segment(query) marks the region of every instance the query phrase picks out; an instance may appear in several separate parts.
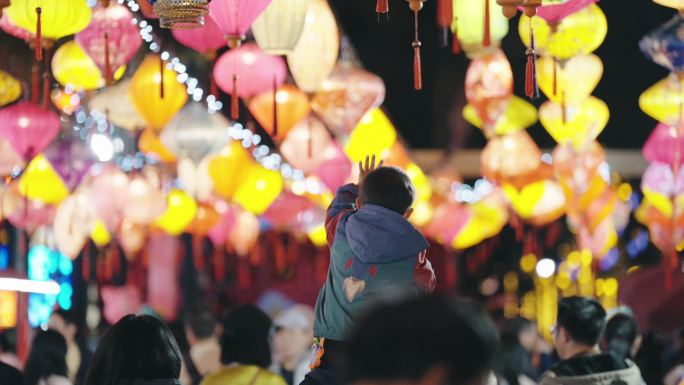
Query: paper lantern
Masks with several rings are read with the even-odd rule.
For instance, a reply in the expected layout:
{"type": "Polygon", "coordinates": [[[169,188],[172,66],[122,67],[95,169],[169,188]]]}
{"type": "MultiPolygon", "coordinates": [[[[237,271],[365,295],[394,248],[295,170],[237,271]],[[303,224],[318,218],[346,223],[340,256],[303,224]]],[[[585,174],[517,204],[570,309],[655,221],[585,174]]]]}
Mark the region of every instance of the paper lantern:
{"type": "Polygon", "coordinates": [[[684,78],[679,79],[675,76],[669,76],[650,87],[642,93],[639,99],[639,106],[644,112],[653,118],[665,124],[673,126],[678,126],[680,119],[680,107],[684,101],[684,92],[682,91],[684,86],[684,78]]]}
{"type": "Polygon", "coordinates": [[[325,185],[330,191],[336,191],[349,177],[352,171],[352,163],[343,150],[338,144],[335,144],[322,151],[325,158],[315,171],[314,173],[325,185]]]}
{"type": "Polygon", "coordinates": [[[3,196],[3,206],[11,209],[5,209],[8,213],[7,218],[12,225],[26,231],[30,234],[34,232],[37,228],[53,222],[55,210],[55,206],[47,204],[41,201],[25,199],[16,191],[10,188],[3,196]]]}
{"type": "Polygon", "coordinates": [[[314,93],[333,70],[337,61],[339,50],[339,33],[334,15],[327,0],[309,0],[305,20],[304,28],[298,43],[292,52],[287,55],[288,65],[298,87],[306,93],[314,93]]]}
{"type": "Polygon", "coordinates": [[[197,210],[197,202],[191,196],[180,190],[173,189],[169,194],[167,198],[167,209],[161,216],[156,219],[155,224],[169,235],[178,236],[188,227],[194,218],[197,210]]]}
{"type": "Polygon", "coordinates": [[[252,157],[242,145],[237,141],[233,141],[228,144],[214,157],[209,161],[209,173],[214,183],[214,187],[217,194],[226,199],[231,199],[240,185],[242,184],[250,171],[254,162],[252,157]]]}
{"type": "Polygon", "coordinates": [[[0,109],[0,122],[4,122],[0,128],[0,135],[7,139],[17,153],[21,155],[27,162],[39,153],[43,151],[58,133],[60,126],[60,122],[59,118],[55,113],[30,102],[20,102],[20,103],[0,109]]]}
{"type": "Polygon", "coordinates": [[[244,209],[256,215],[262,214],[280,194],[283,188],[283,180],[281,174],[277,171],[269,170],[257,164],[253,164],[248,171],[246,176],[235,192],[233,199],[236,203],[240,204],[244,209]]]}
{"type": "Polygon", "coordinates": [[[679,168],[677,176],[674,173],[674,169],[667,164],[655,162],[648,166],[642,178],[642,188],[645,192],[647,191],[660,194],[666,197],[671,198],[684,193],[684,168],[679,168]]]}
{"type": "Polygon", "coordinates": [[[188,158],[197,164],[206,156],[214,153],[221,149],[230,139],[228,132],[230,124],[220,113],[209,113],[205,106],[199,103],[190,103],[174,117],[161,134],[160,139],[165,146],[178,156],[188,158]]]}
{"type": "Polygon", "coordinates": [[[540,121],[549,134],[560,144],[572,143],[579,150],[595,139],[603,130],[608,123],[609,115],[609,110],[607,105],[602,101],[594,97],[589,97],[580,104],[573,106],[566,106],[565,109],[561,106],[549,101],[545,102],[539,109],[539,115],[540,121]]]}
{"type": "Polygon", "coordinates": [[[489,28],[490,44],[485,44],[485,4],[483,0],[479,0],[475,1],[471,0],[452,0],[453,12],[453,20],[451,26],[455,38],[457,38],[460,46],[467,55],[474,57],[487,51],[497,48],[501,40],[508,32],[508,21],[502,14],[502,9],[496,2],[496,0],[485,0],[489,2],[489,28]]]}
{"type": "Polygon", "coordinates": [[[266,8],[255,20],[252,26],[252,32],[259,47],[265,52],[272,55],[284,55],[292,51],[298,42],[304,26],[305,16],[307,12],[309,0],[273,0],[266,8]]]}
{"type": "Polygon", "coordinates": [[[306,221],[310,222],[316,220],[320,221],[324,220],[325,214],[318,218],[312,218],[317,216],[322,209],[318,208],[315,204],[305,197],[296,195],[289,192],[283,191],[280,195],[263,214],[262,218],[266,220],[270,225],[277,228],[296,229],[300,229],[299,225],[302,221],[306,221]]]}
{"type": "Polygon", "coordinates": [[[237,48],[245,38],[247,32],[254,21],[265,9],[272,0],[213,0],[209,5],[210,15],[214,20],[223,33],[231,48],[237,48]]]}
{"type": "Polygon", "coordinates": [[[214,183],[209,172],[209,165],[212,159],[208,157],[203,159],[198,163],[185,158],[179,160],[177,170],[177,174],[184,191],[198,200],[203,201],[210,199],[214,190],[214,183]]]}
{"type": "Polygon", "coordinates": [[[33,200],[37,200],[47,204],[53,204],[61,202],[69,195],[69,191],[64,183],[46,158],[41,153],[32,160],[22,174],[18,184],[19,192],[24,196],[33,200]]]}
{"type": "Polygon", "coordinates": [[[451,203],[441,205],[436,209],[432,220],[425,230],[425,234],[443,244],[449,244],[463,228],[470,219],[471,212],[466,205],[458,203],[451,203]]]}
{"type": "Polygon", "coordinates": [[[258,239],[260,231],[260,224],[258,218],[249,212],[240,210],[240,212],[236,214],[236,222],[228,236],[228,240],[238,254],[243,257],[249,254],[250,250],[252,250],[258,239]]]}
{"type": "Polygon", "coordinates": [[[86,192],[78,192],[69,196],[60,204],[55,213],[53,229],[56,244],[60,252],[68,256],[72,259],[76,258],[83,248],[94,225],[96,220],[96,214],[95,209],[86,192]]]}
{"type": "Polygon", "coordinates": [[[598,1],[599,0],[565,0],[563,3],[557,2],[554,4],[544,5],[536,9],[536,16],[537,16],[545,20],[550,26],[557,25],[566,17],[598,1]]]}
{"type": "Polygon", "coordinates": [[[100,220],[96,220],[90,233],[90,238],[92,239],[96,246],[101,247],[105,246],[111,242],[111,235],[107,229],[104,223],[100,220]]]}
{"type": "Polygon", "coordinates": [[[145,245],[146,239],[147,241],[148,232],[146,227],[129,219],[125,218],[120,227],[117,236],[118,243],[121,247],[124,254],[127,260],[132,261],[138,255],[145,245]]]}
{"type": "Polygon", "coordinates": [[[123,214],[124,218],[137,224],[150,224],[166,210],[166,206],[163,193],[154,180],[149,180],[142,175],[135,175],[129,178],[127,189],[127,196],[125,205],[123,209],[123,214]]]}
{"type": "Polygon", "coordinates": [[[552,154],[553,160],[553,166],[556,176],[561,182],[569,184],[573,188],[575,195],[581,195],[590,187],[588,182],[598,174],[598,169],[601,164],[605,162],[605,151],[598,142],[593,141],[585,148],[578,151],[572,144],[558,145],[552,154]]]}
{"type": "Polygon", "coordinates": [[[229,204],[224,201],[215,201],[215,209],[221,216],[218,223],[208,232],[207,236],[215,246],[220,246],[225,245],[229,233],[233,228],[236,222],[236,214],[242,211],[238,206],[229,204]]]}
{"type": "Polygon", "coordinates": [[[107,166],[91,179],[88,192],[91,199],[96,209],[97,216],[103,223],[110,232],[116,232],[124,217],[125,209],[128,203],[129,185],[129,179],[127,175],[116,166],[107,166]]]}
{"type": "Polygon", "coordinates": [[[673,72],[681,72],[684,68],[684,43],[680,36],[680,32],[684,26],[684,19],[679,13],[669,21],[665,23],[647,35],[641,40],[639,45],[641,50],[649,59],[673,72]]]}
{"type": "MultiPolygon", "coordinates": [[[[71,85],[78,90],[92,90],[104,87],[106,83],[102,74],[93,60],[75,41],[71,40],[60,46],[55,52],[52,59],[52,73],[57,81],[63,86],[71,85]]],[[[121,66],[115,71],[113,76],[115,80],[121,79],[125,71],[125,66],[121,66]]]]}
{"type": "MultiPolygon", "coordinates": [[[[591,53],[601,45],[607,35],[607,23],[606,16],[596,4],[592,4],[566,17],[556,26],[552,26],[543,19],[538,17],[533,17],[531,24],[537,51],[543,56],[550,56],[560,60],[566,60],[574,56],[591,53]]],[[[525,45],[530,47],[530,18],[524,15],[520,17],[519,28],[520,37],[525,45]]]]}
{"type": "Polygon", "coordinates": [[[656,162],[668,164],[673,168],[677,163],[677,152],[679,152],[678,160],[680,165],[684,163],[684,134],[679,132],[677,127],[660,123],[656,127],[647,140],[643,147],[643,152],[644,158],[650,162],[656,162]]]}
{"type": "Polygon", "coordinates": [[[345,152],[352,162],[356,163],[364,160],[366,156],[374,156],[381,158],[384,151],[391,149],[395,143],[397,138],[396,130],[391,122],[380,108],[375,108],[364,115],[360,122],[352,132],[344,149],[345,152]]]}
{"type": "Polygon", "coordinates": [[[308,97],[296,87],[290,84],[286,84],[279,87],[276,92],[275,99],[277,107],[277,128],[274,124],[274,119],[273,92],[269,91],[255,96],[249,103],[249,110],[266,132],[270,135],[277,141],[284,139],[292,128],[301,120],[309,114],[310,108],[308,97]]]}
{"type": "MultiPolygon", "coordinates": [[[[492,131],[496,135],[503,135],[527,128],[537,121],[537,110],[533,105],[523,99],[514,95],[509,98],[505,112],[497,119],[492,131]]],[[[471,105],[467,105],[462,112],[464,117],[469,123],[483,130],[483,124],[475,108],[471,105]]]]}
{"type": "Polygon", "coordinates": [[[466,73],[465,87],[468,104],[474,108],[483,125],[483,130],[487,136],[492,136],[497,119],[504,114],[508,106],[509,100],[513,92],[513,77],[510,63],[500,49],[479,57],[471,62],[466,73]]]}
{"type": "Polygon", "coordinates": [[[326,153],[328,147],[334,145],[333,140],[323,122],[314,115],[311,114],[300,121],[287,135],[279,147],[280,152],[291,165],[307,174],[313,172],[327,158],[326,153]],[[309,147],[317,149],[308,156],[309,147]]]}
{"type": "Polygon", "coordinates": [[[359,122],[366,112],[381,105],[385,96],[385,87],[381,78],[369,72],[353,67],[348,64],[341,64],[336,66],[334,70],[328,78],[324,80],[311,101],[311,107],[326,123],[329,128],[338,136],[348,136],[359,122]]]}
{"type": "Polygon", "coordinates": [[[467,207],[471,211],[469,219],[450,244],[456,249],[465,249],[473,246],[499,233],[508,221],[508,213],[505,207],[501,201],[497,199],[485,199],[467,207]]]}
{"type": "Polygon", "coordinates": [[[12,147],[9,141],[1,137],[0,138],[0,177],[4,176],[8,176],[12,173],[20,171],[24,167],[25,163],[23,159],[12,147]]]}
{"type": "Polygon", "coordinates": [[[72,191],[80,184],[83,178],[88,172],[90,168],[95,162],[92,152],[80,138],[74,135],[68,135],[54,142],[45,150],[44,155],[69,190],[72,191]]]}
{"type": "Polygon", "coordinates": [[[147,155],[151,155],[155,157],[160,161],[166,163],[172,163],[176,161],[176,157],[174,153],[169,150],[161,141],[157,134],[151,129],[146,129],[141,134],[138,140],[138,146],[139,150],[147,155]]]}
{"type": "Polygon", "coordinates": [[[199,28],[204,25],[205,15],[209,12],[208,5],[211,0],[185,0],[181,1],[175,0],[149,0],[153,7],[154,13],[159,16],[161,28],[180,29],[188,29],[199,28]]]}
{"type": "Polygon", "coordinates": [[[68,93],[61,89],[55,87],[50,93],[50,99],[53,105],[61,112],[65,114],[70,115],[79,107],[81,102],[81,95],[78,93],[68,93]]]}
{"type": "Polygon", "coordinates": [[[541,180],[530,184],[519,190],[514,186],[506,184],[503,188],[506,197],[515,213],[523,220],[529,221],[538,226],[544,225],[554,221],[564,214],[566,201],[563,190],[558,184],[550,180],[541,180]]]}
{"type": "Polygon", "coordinates": [[[147,55],[131,79],[129,91],[130,98],[134,106],[150,128],[157,130],[163,129],[166,125],[183,106],[187,100],[188,96],[184,86],[177,81],[175,71],[163,66],[163,76],[160,72],[161,58],[154,55],[147,55]],[[163,96],[160,92],[160,86],[163,90],[163,96]]]}
{"type": "Polygon", "coordinates": [[[75,35],[75,40],[96,64],[105,78],[106,82],[111,82],[114,70],[124,66],[133,58],[142,44],[142,38],[136,24],[132,22],[134,16],[125,6],[117,4],[109,4],[105,6],[99,5],[94,9],[92,22],[82,31],[75,35]]]}
{"type": "Polygon", "coordinates": [[[611,218],[607,218],[606,220],[602,221],[595,231],[591,232],[586,229],[587,228],[580,227],[578,237],[578,244],[583,249],[590,250],[592,257],[600,258],[607,254],[617,243],[617,235],[611,218]]]}
{"type": "Polygon", "coordinates": [[[129,92],[131,80],[124,80],[115,85],[107,87],[97,92],[89,101],[88,106],[91,110],[96,110],[104,114],[111,123],[118,127],[133,131],[146,127],[146,121],[138,112],[132,102],[129,92]]]}
{"type": "Polygon", "coordinates": [[[517,131],[506,135],[490,139],[482,152],[481,157],[482,171],[484,176],[493,181],[508,181],[510,184],[512,179],[520,178],[538,170],[541,163],[541,152],[527,132],[523,131],[517,131]]]}
{"type": "Polygon", "coordinates": [[[429,181],[427,177],[424,173],[419,166],[414,163],[410,163],[407,167],[405,171],[411,180],[414,186],[415,192],[415,200],[416,202],[429,200],[432,194],[432,188],[429,181]]]}
{"type": "Polygon", "coordinates": [[[221,217],[212,204],[204,203],[198,204],[197,212],[193,221],[186,230],[188,232],[200,237],[206,236],[213,227],[219,224],[221,217]]]}
{"type": "Polygon", "coordinates": [[[204,24],[201,28],[187,29],[173,29],[172,33],[175,39],[182,44],[192,49],[205,55],[212,55],[212,53],[225,46],[225,40],[222,32],[211,17],[204,18],[204,24]]]}
{"type": "Polygon", "coordinates": [[[233,93],[234,79],[240,83],[236,90],[237,95],[242,98],[248,98],[273,89],[274,85],[279,86],[284,83],[287,75],[287,69],[283,58],[264,54],[256,44],[248,43],[237,49],[230,50],[222,55],[217,61],[213,71],[214,77],[218,86],[226,93],[233,93]]]}
{"type": "Polygon", "coordinates": [[[21,83],[16,79],[6,72],[0,70],[0,107],[4,106],[17,100],[22,92],[21,83]]]}
{"type": "Polygon", "coordinates": [[[308,232],[307,236],[313,245],[317,247],[322,247],[327,245],[327,233],[324,224],[320,224],[320,225],[315,227],[308,232]]]}
{"type": "Polygon", "coordinates": [[[550,100],[559,105],[575,105],[580,103],[589,97],[598,84],[603,73],[603,65],[599,57],[590,53],[589,55],[581,55],[573,57],[566,61],[560,62],[548,57],[542,57],[537,60],[537,74],[539,87],[550,100]]]}

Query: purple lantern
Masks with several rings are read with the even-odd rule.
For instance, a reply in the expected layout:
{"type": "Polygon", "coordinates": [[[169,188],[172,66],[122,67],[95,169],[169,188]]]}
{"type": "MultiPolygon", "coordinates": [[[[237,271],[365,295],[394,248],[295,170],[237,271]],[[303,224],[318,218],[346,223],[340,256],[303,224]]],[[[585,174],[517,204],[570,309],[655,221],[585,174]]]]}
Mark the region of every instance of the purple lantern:
{"type": "Polygon", "coordinates": [[[55,170],[62,179],[67,187],[72,191],[79,185],[82,179],[88,172],[95,160],[92,155],[92,152],[79,137],[70,135],[55,142],[47,148],[44,154],[55,170]]]}

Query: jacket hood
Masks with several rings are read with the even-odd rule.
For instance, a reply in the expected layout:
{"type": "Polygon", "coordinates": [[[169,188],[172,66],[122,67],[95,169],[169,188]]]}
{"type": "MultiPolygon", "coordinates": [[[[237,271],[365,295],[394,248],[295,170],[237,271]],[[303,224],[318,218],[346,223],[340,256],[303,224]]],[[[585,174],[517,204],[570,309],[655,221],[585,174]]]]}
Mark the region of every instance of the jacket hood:
{"type": "Polygon", "coordinates": [[[355,256],[364,261],[373,260],[379,263],[387,263],[416,256],[428,248],[429,244],[420,232],[403,216],[393,211],[380,206],[367,204],[363,206],[353,214],[349,216],[345,229],[346,237],[349,245],[355,256]]]}
{"type": "Polygon", "coordinates": [[[624,369],[577,376],[570,376],[558,377],[552,372],[545,374],[539,385],[642,385],[643,382],[639,368],[632,362],[628,360],[628,367],[624,369]]]}

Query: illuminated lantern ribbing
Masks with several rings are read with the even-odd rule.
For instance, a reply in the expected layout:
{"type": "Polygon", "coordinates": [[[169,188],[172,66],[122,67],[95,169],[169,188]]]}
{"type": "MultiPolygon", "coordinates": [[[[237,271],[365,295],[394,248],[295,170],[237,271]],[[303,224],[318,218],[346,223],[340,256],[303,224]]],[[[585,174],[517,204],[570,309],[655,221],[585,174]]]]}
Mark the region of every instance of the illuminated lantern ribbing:
{"type": "Polygon", "coordinates": [[[255,20],[252,26],[252,32],[259,47],[266,53],[274,55],[283,55],[292,51],[298,42],[303,30],[309,0],[273,0],[266,8],[255,20]]]}
{"type": "Polygon", "coordinates": [[[225,46],[225,40],[221,31],[213,19],[209,17],[210,18],[205,18],[204,24],[201,28],[189,29],[185,30],[177,29],[172,30],[172,33],[175,39],[182,44],[206,56],[213,56],[217,50],[225,46]]]}
{"type": "Polygon", "coordinates": [[[190,29],[203,27],[205,16],[209,11],[208,5],[211,0],[185,0],[181,1],[173,0],[148,0],[152,5],[153,11],[159,18],[161,27],[173,29],[190,29]]]}
{"type": "Polygon", "coordinates": [[[454,35],[454,39],[460,43],[460,47],[469,57],[475,57],[497,48],[501,40],[508,32],[508,20],[502,15],[500,6],[496,4],[495,0],[485,0],[489,2],[487,3],[483,0],[452,0],[453,10],[453,20],[451,26],[454,35]],[[486,22],[486,9],[489,9],[488,16],[490,16],[486,22]],[[485,41],[485,35],[489,35],[489,42],[485,41]]]}
{"type": "Polygon", "coordinates": [[[230,123],[219,113],[209,113],[204,105],[195,102],[188,105],[175,116],[161,134],[160,138],[163,144],[175,154],[180,157],[187,157],[197,164],[206,156],[214,153],[221,149],[230,139],[228,132],[230,123]]]}
{"type": "Polygon", "coordinates": [[[549,101],[545,102],[539,109],[539,117],[540,121],[549,134],[560,144],[572,143],[577,149],[582,149],[597,137],[603,130],[607,124],[609,119],[609,110],[607,105],[602,101],[594,97],[589,97],[579,104],[572,106],[561,106],[549,101]]]}
{"type": "Polygon", "coordinates": [[[231,141],[212,158],[209,164],[209,173],[214,183],[215,192],[224,199],[232,199],[236,191],[244,181],[252,167],[254,161],[250,153],[243,147],[239,141],[231,141]]]}
{"type": "Polygon", "coordinates": [[[242,98],[249,98],[261,93],[272,90],[274,85],[279,86],[285,82],[287,75],[287,68],[284,60],[280,57],[264,54],[255,43],[247,43],[236,49],[232,49],[221,56],[216,62],[213,72],[217,84],[225,93],[233,93],[242,98]],[[241,81],[240,86],[234,91],[234,81],[241,81]]]}
{"type": "MultiPolygon", "coordinates": [[[[78,90],[93,90],[103,87],[106,83],[102,74],[94,61],[74,40],[67,42],[59,47],[55,52],[52,58],[52,73],[56,80],[63,86],[71,85],[78,90]]],[[[125,66],[118,68],[113,76],[116,81],[121,78],[125,69],[125,66]]]]}
{"type": "Polygon", "coordinates": [[[266,8],[270,4],[271,0],[214,0],[209,3],[210,15],[222,31],[227,41],[230,48],[237,48],[246,37],[245,35],[254,21],[266,8]]]}

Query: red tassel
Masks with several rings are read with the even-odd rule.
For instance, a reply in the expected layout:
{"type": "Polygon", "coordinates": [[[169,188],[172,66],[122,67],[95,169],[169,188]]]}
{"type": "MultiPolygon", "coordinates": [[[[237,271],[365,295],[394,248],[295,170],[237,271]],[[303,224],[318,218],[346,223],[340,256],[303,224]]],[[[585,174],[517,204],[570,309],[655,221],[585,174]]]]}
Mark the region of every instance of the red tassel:
{"type": "Polygon", "coordinates": [[[38,61],[42,60],[42,23],[41,19],[42,9],[41,7],[36,7],[35,12],[36,10],[36,24],[35,47],[35,57],[38,61]]]}
{"type": "Polygon", "coordinates": [[[385,14],[389,12],[389,4],[388,0],[377,0],[376,3],[376,12],[379,14],[385,14]]]}
{"type": "Polygon", "coordinates": [[[420,51],[421,43],[419,39],[418,32],[418,12],[416,9],[414,12],[414,30],[415,28],[414,36],[414,40],[412,44],[414,52],[414,90],[422,90],[422,73],[420,51]]]}
{"type": "Polygon", "coordinates": [[[452,53],[456,55],[460,54],[462,51],[458,37],[458,31],[457,29],[453,31],[452,42],[452,53]]]}
{"type": "Polygon", "coordinates": [[[233,84],[231,96],[231,119],[236,120],[239,118],[239,105],[237,91],[237,75],[233,75],[233,84]]]}
{"type": "Polygon", "coordinates": [[[46,65],[46,69],[43,75],[43,108],[48,109],[50,105],[50,91],[51,87],[50,76],[49,72],[47,70],[48,67],[46,65]]]}
{"type": "Polygon", "coordinates": [[[164,69],[165,65],[164,61],[160,56],[160,98],[163,99],[164,99],[164,69]]]}
{"type": "Polygon", "coordinates": [[[274,72],[273,83],[273,98],[272,102],[273,116],[273,135],[274,141],[278,136],[278,124],[277,101],[277,83],[275,74],[274,72]]]}
{"type": "MultiPolygon", "coordinates": [[[[104,44],[105,44],[104,48],[105,76],[106,85],[110,85],[112,77],[110,61],[109,33],[105,31],[104,36],[104,44]]],[[[162,71],[162,79],[163,77],[163,69],[162,71]]]]}
{"type": "Polygon", "coordinates": [[[37,104],[39,100],[40,72],[40,67],[39,69],[38,63],[34,63],[34,64],[32,68],[32,92],[31,99],[34,104],[37,104]]]}
{"type": "Polygon", "coordinates": [[[553,59],[553,74],[552,72],[553,78],[553,95],[556,96],[557,94],[557,80],[558,82],[557,75],[557,61],[555,57],[553,59]]]}
{"type": "Polygon", "coordinates": [[[527,57],[526,70],[525,95],[532,99],[534,95],[534,75],[533,52],[531,48],[528,48],[526,52],[527,57]]]}
{"type": "Polygon", "coordinates": [[[491,44],[490,21],[490,0],[484,0],[485,5],[484,8],[484,27],[483,46],[488,48],[491,44]]]}

